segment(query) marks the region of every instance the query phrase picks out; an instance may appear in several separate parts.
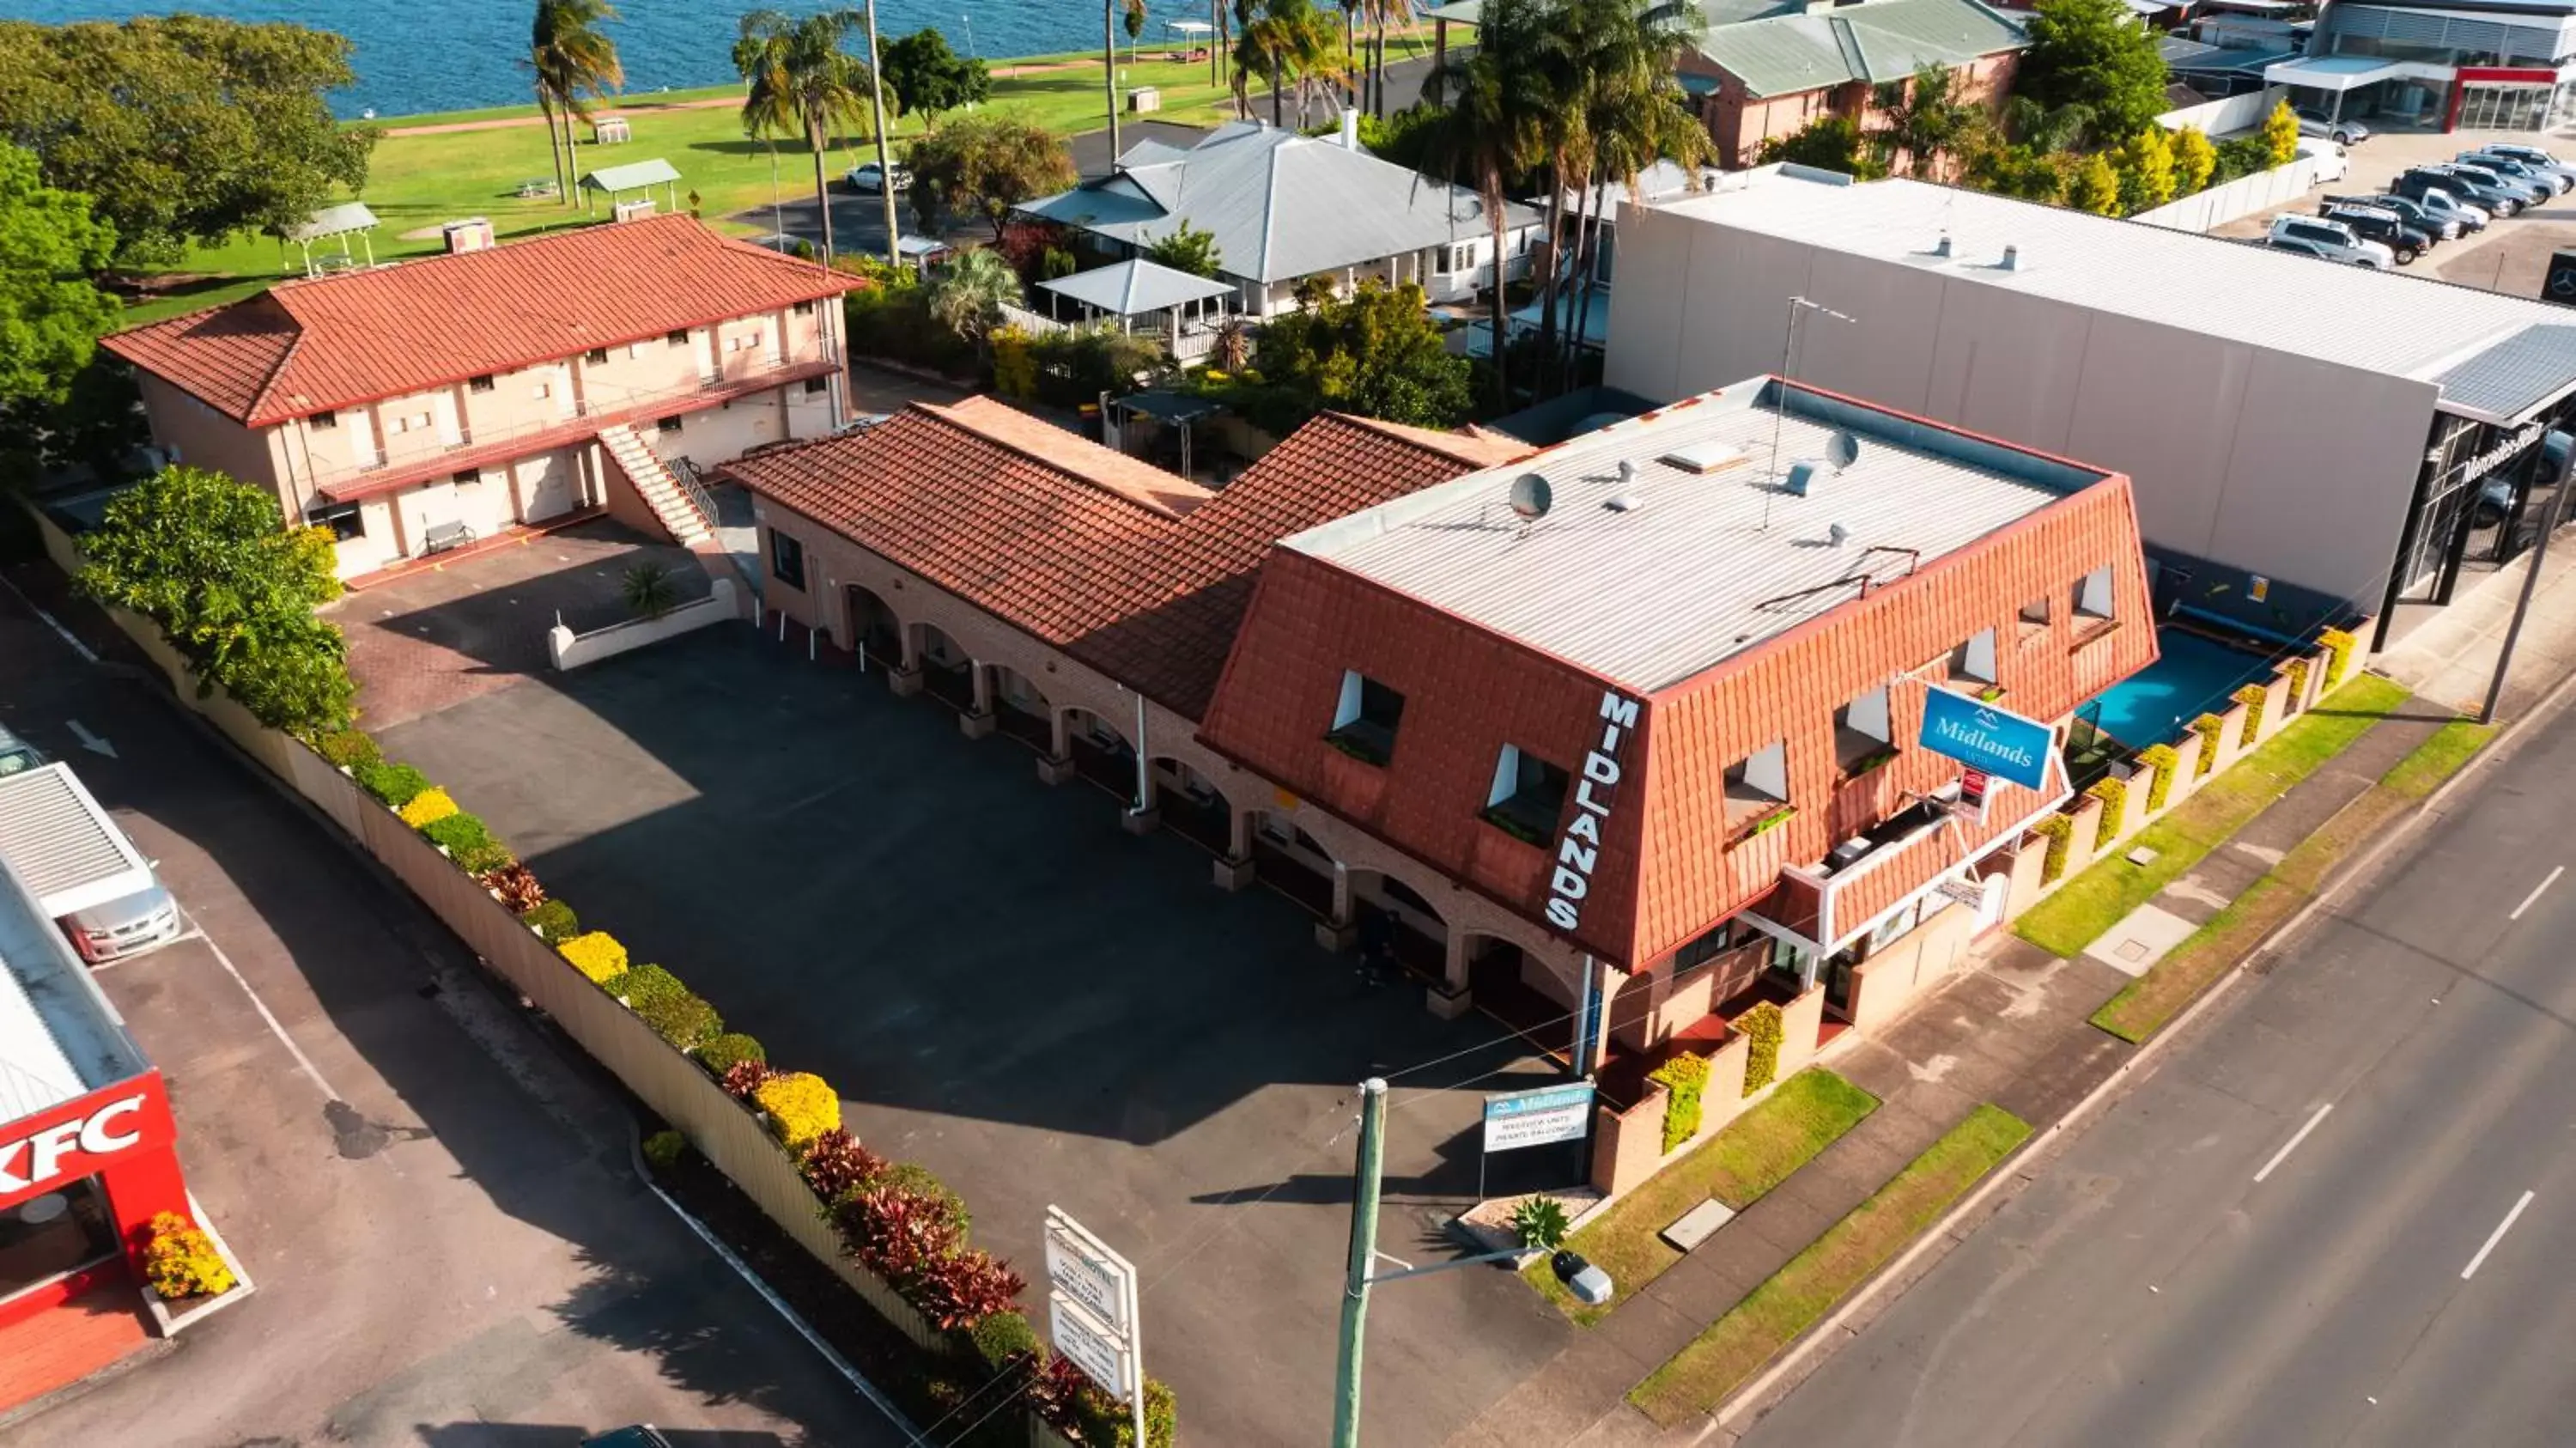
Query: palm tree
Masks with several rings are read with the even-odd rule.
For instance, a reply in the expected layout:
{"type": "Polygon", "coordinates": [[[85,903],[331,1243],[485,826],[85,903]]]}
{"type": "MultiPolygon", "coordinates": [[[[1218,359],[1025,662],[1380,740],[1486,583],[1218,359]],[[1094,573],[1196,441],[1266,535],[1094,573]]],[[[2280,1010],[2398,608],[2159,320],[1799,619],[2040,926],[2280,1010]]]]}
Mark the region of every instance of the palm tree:
{"type": "Polygon", "coordinates": [[[583,93],[594,98],[623,86],[623,69],[614,44],[598,27],[618,16],[607,0],[537,0],[531,32],[531,51],[526,61],[556,154],[559,204],[570,205],[578,175],[576,121],[588,119],[591,108],[583,93]]]}
{"type": "Polygon", "coordinates": [[[1463,59],[1454,59],[1434,78],[1448,104],[1432,126],[1426,149],[1428,166],[1478,193],[1490,226],[1493,266],[1490,318],[1496,409],[1509,407],[1507,301],[1504,276],[1507,190],[1543,153],[1546,139],[1541,121],[1548,99],[1527,61],[1537,53],[1549,15],[1545,0],[1488,0],[1481,14],[1477,47],[1463,59]]]}
{"type": "Polygon", "coordinates": [[[1701,169],[1714,159],[1714,143],[1674,81],[1679,57],[1703,24],[1697,6],[1666,3],[1637,8],[1631,0],[1577,0],[1591,61],[1580,103],[1584,113],[1579,129],[1584,145],[1572,284],[1582,291],[1568,333],[1568,372],[1580,351],[1597,282],[1597,254],[1602,228],[1602,191],[1615,183],[1636,198],[1639,174],[1662,158],[1683,166],[1695,190],[1701,169]]]}
{"type": "Polygon", "coordinates": [[[747,136],[804,135],[812,155],[824,264],[829,265],[834,250],[825,155],[834,129],[855,130],[868,112],[876,81],[865,63],[841,49],[846,34],[864,24],[857,12],[836,9],[795,20],[773,9],[743,15],[732,58],[748,88],[741,115],[747,136]]]}
{"type": "Polygon", "coordinates": [[[1328,86],[1342,74],[1332,21],[1308,0],[1238,0],[1237,14],[1241,32],[1233,53],[1237,71],[1234,88],[1239,115],[1250,115],[1247,72],[1267,74],[1271,88],[1272,125],[1283,126],[1287,78],[1296,78],[1301,125],[1306,119],[1318,88],[1328,86]]]}
{"type": "Polygon", "coordinates": [[[1001,318],[1003,304],[1018,305],[1024,297],[1020,278],[999,251],[984,246],[959,254],[933,282],[926,300],[931,315],[965,340],[979,343],[1001,318]]]}

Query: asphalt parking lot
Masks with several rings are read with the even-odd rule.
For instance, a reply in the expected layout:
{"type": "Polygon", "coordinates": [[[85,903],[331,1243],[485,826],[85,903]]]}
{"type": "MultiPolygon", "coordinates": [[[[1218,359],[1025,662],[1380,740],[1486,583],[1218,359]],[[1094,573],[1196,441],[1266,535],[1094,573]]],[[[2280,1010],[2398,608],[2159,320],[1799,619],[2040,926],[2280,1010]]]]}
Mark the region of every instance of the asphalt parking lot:
{"type": "Polygon", "coordinates": [[[642,1419],[658,1422],[681,1448],[890,1445],[902,1440],[649,1193],[629,1170],[627,1113],[585,1068],[567,1064],[479,980],[452,937],[145,683],[90,665],[0,589],[0,722],[69,762],[147,854],[193,920],[195,936],[103,971],[105,990],[168,1081],[190,1187],[256,1280],[256,1294],[192,1328],[170,1349],[0,1428],[0,1443],[105,1445],[471,1445],[475,1448],[570,1448],[585,1435],[642,1419]],[[82,748],[75,721],[114,753],[82,748]]]}
{"type": "MultiPolygon", "coordinates": [[[[1437,1021],[1409,988],[1370,986],[1312,943],[1306,915],[1268,890],[1229,895],[1210,886],[1207,856],[1176,836],[1122,833],[1115,803],[1085,784],[1039,785],[1027,750],[1005,738],[967,741],[946,709],[742,628],[727,625],[602,664],[475,697],[384,732],[387,753],[416,763],[487,819],[584,918],[682,975],[781,1063],[822,1073],[840,1090],[851,1125],[879,1151],[926,1164],[965,1195],[979,1239],[1039,1278],[1044,1207],[1061,1204],[1140,1266],[1147,1370],[1175,1385],[1191,1442],[1305,1444],[1325,1437],[1347,1229],[1353,1082],[1376,1071],[1396,1077],[1383,1248],[1416,1262],[1441,1256],[1440,1223],[1476,1193],[1478,1093],[1551,1079],[1486,1020],[1437,1021]]],[[[1371,1315],[1369,1442],[1434,1445],[1557,1350],[1570,1328],[1500,1270],[1468,1269],[1386,1288],[1371,1315]]]]}

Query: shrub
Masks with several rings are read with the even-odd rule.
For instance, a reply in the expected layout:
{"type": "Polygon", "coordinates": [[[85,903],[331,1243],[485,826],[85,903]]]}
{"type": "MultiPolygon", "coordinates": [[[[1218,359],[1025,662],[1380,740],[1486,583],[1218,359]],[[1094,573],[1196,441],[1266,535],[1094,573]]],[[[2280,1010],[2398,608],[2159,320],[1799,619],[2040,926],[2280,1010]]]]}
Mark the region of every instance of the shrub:
{"type": "Polygon", "coordinates": [[[1764,1001],[1745,1012],[1735,1024],[1749,1037],[1744,1092],[1748,1097],[1771,1083],[1776,1075],[1779,1049],[1785,1033],[1783,1014],[1775,1003],[1764,1001]]]}
{"type": "Polygon", "coordinates": [[[826,1081],[810,1073],[774,1073],[752,1092],[752,1099],[769,1115],[772,1132],[793,1152],[800,1152],[824,1132],[841,1126],[839,1098],[826,1081]]]}
{"type": "Polygon", "coordinates": [[[683,989],[672,995],[658,995],[649,1001],[633,1003],[634,1013],[672,1045],[684,1051],[692,1050],[721,1033],[724,1023],[715,1008],[701,997],[683,989]]]}
{"type": "Polygon", "coordinates": [[[2224,719],[2217,714],[2205,713],[2193,721],[2192,728],[2202,737],[2202,747],[2195,765],[2195,779],[2205,777],[2213,771],[2224,730],[2224,719]]]}
{"type": "Polygon", "coordinates": [[[961,1197],[926,1168],[916,1163],[899,1162],[889,1165],[884,1174],[884,1183],[918,1198],[928,1207],[944,1216],[949,1227],[961,1238],[971,1229],[972,1218],[961,1197]]]}
{"type": "Polygon", "coordinates": [[[843,1128],[837,1128],[821,1133],[807,1149],[800,1165],[806,1181],[827,1206],[836,1205],[850,1197],[883,1184],[891,1168],[887,1160],[868,1149],[843,1128]]]}
{"type": "Polygon", "coordinates": [[[642,1144],[642,1152],[649,1166],[658,1171],[666,1172],[676,1165],[687,1147],[686,1139],[676,1130],[663,1130],[648,1137],[642,1144]]]}
{"type": "Polygon", "coordinates": [[[2102,803],[2102,812],[2098,822],[2095,846],[2097,854],[2110,848],[2117,840],[2120,827],[2124,820],[2128,788],[2126,781],[2106,776],[2088,788],[2086,793],[2102,803]]]}
{"type": "Polygon", "coordinates": [[[315,750],[328,762],[335,766],[352,770],[380,763],[382,757],[379,747],[372,737],[361,730],[350,728],[325,733],[314,741],[315,750]]]}
{"type": "Polygon", "coordinates": [[[151,1219],[145,1255],[146,1278],[152,1288],[164,1300],[219,1295],[237,1286],[236,1279],[217,1251],[210,1236],[179,1214],[164,1212],[151,1219]]]}
{"type": "Polygon", "coordinates": [[[970,1330],[997,1313],[1010,1311],[1027,1282],[1006,1263],[981,1249],[967,1249],[923,1262],[913,1281],[906,1298],[943,1330],[970,1330]]]}
{"type": "Polygon", "coordinates": [[[837,1203],[831,1217],[845,1247],[859,1264],[887,1280],[911,1301],[914,1283],[929,1263],[961,1252],[965,1245],[942,1206],[892,1184],[881,1182],[837,1203]]]}
{"type": "Polygon", "coordinates": [[[482,820],[469,812],[457,811],[432,820],[419,828],[422,835],[431,842],[444,848],[459,867],[469,873],[479,875],[517,863],[511,851],[492,836],[482,820]]]}
{"type": "Polygon", "coordinates": [[[684,984],[674,975],[659,965],[647,963],[633,966],[600,984],[609,994],[622,998],[639,1010],[646,1004],[689,994],[684,984]]]}
{"type": "Polygon", "coordinates": [[[2265,687],[2257,683],[2249,683],[2237,689],[2231,697],[2238,703],[2245,706],[2246,712],[2240,738],[2240,747],[2251,748],[2257,740],[2264,716],[2268,695],[2265,687]]]}
{"type": "Polygon", "coordinates": [[[717,1034],[700,1046],[696,1054],[699,1061],[710,1073],[720,1078],[740,1061],[765,1062],[765,1049],[757,1039],[747,1034],[729,1032],[717,1034]]]}
{"type": "Polygon", "coordinates": [[[1555,1198],[1541,1195],[1524,1198],[1513,1211],[1510,1220],[1520,1247],[1531,1250],[1550,1250],[1559,1245],[1570,1230],[1570,1220],[1563,1204],[1555,1198]]]}
{"type": "Polygon", "coordinates": [[[372,796],[389,807],[398,810],[432,787],[425,775],[411,765],[379,761],[373,764],[353,766],[353,774],[360,786],[372,796]]]}
{"type": "Polygon", "coordinates": [[[504,905],[525,921],[538,909],[549,903],[541,883],[525,865],[513,861],[481,872],[478,878],[484,886],[495,893],[504,905]]]}
{"type": "Polygon", "coordinates": [[[737,1099],[749,1103],[759,1087],[778,1074],[763,1061],[739,1061],[725,1070],[721,1078],[722,1088],[737,1099]]]}
{"type": "Polygon", "coordinates": [[[2142,751],[2138,759],[2152,771],[2146,802],[2147,811],[2151,816],[2165,808],[2179,759],[2177,752],[2168,744],[2158,743],[2142,751]]]}
{"type": "Polygon", "coordinates": [[[998,1371],[1023,1358],[1044,1358],[1044,1346],[1024,1315],[1016,1310],[994,1311],[973,1326],[970,1337],[979,1355],[990,1368],[998,1371]]]}
{"type": "Polygon", "coordinates": [[[522,922],[533,928],[550,945],[560,946],[581,934],[577,913],[564,901],[558,898],[546,900],[522,913],[522,922]]]}
{"type": "MultiPolygon", "coordinates": [[[[1084,1445],[1098,1444],[1108,1448],[1134,1448],[1134,1430],[1129,1410],[1080,1371],[1068,1358],[1049,1357],[1044,1368],[1029,1384],[1026,1390],[1040,1416],[1084,1445]]],[[[1177,1428],[1176,1395],[1165,1383],[1148,1378],[1145,1389],[1146,1448],[1171,1448],[1177,1428]]]]}
{"type": "Polygon", "coordinates": [[[2305,704],[2308,698],[2307,687],[2310,670],[2309,661],[2303,657],[2290,660],[2285,670],[2288,681],[2285,708],[2285,713],[2294,713],[2305,704]]]}
{"type": "Polygon", "coordinates": [[[634,614],[645,619],[659,619],[671,612],[678,602],[678,585],[671,567],[656,561],[647,560],[630,566],[621,575],[620,598],[634,614]]]}
{"type": "Polygon", "coordinates": [[[2338,687],[2344,678],[2357,640],[2351,632],[2337,628],[2327,628],[2319,634],[2318,642],[2327,652],[2323,689],[2329,692],[2338,687]]]}
{"type": "Polygon", "coordinates": [[[2047,840],[2041,874],[2041,885],[2054,884],[2064,873],[2071,844],[2073,822],[2068,816],[2052,813],[2037,823],[2033,829],[2047,840]]]}
{"type": "Polygon", "coordinates": [[[417,831],[437,821],[456,815],[460,809],[443,788],[432,786],[417,792],[396,810],[405,823],[417,831]]]}
{"type": "Polygon", "coordinates": [[[1662,1151],[1668,1153],[1697,1134],[1702,1119],[1704,1090],[1710,1071],[1708,1058],[1694,1054],[1686,1053],[1675,1057],[1651,1073],[1649,1079],[1666,1087],[1668,1093],[1662,1125],[1662,1151]]]}
{"type": "Polygon", "coordinates": [[[625,947],[611,935],[595,931],[575,936],[558,944],[557,951],[594,983],[604,985],[626,972],[628,959],[625,947]]]}

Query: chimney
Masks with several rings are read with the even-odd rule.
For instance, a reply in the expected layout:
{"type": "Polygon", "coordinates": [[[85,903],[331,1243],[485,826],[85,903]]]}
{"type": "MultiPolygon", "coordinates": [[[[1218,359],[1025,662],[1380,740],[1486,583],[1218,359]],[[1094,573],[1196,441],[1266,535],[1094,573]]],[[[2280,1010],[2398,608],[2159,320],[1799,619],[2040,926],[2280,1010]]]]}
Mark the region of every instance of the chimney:
{"type": "Polygon", "coordinates": [[[1346,107],[1341,111],[1340,142],[1344,149],[1355,151],[1360,149],[1358,137],[1358,111],[1354,108],[1346,107]]]}
{"type": "Polygon", "coordinates": [[[1953,244],[1951,236],[1946,232],[1941,233],[1931,254],[1937,258],[1948,259],[1953,255],[1953,244]]]}
{"type": "Polygon", "coordinates": [[[2021,269],[2020,256],[2017,245],[2005,245],[1999,264],[2000,269],[2006,271],[2016,271],[2021,269]]]}
{"type": "Polygon", "coordinates": [[[490,248],[496,243],[493,225],[485,217],[471,217],[445,224],[442,229],[447,254],[459,254],[490,248]]]}

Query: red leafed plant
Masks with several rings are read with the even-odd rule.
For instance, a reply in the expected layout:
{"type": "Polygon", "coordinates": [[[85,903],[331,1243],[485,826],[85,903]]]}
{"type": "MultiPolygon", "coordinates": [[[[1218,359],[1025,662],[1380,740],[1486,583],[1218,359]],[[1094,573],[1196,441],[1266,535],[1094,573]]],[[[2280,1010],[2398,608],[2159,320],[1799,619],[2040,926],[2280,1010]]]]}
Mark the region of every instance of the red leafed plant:
{"type": "Polygon", "coordinates": [[[532,871],[525,864],[513,863],[487,871],[478,878],[489,889],[497,892],[502,903],[515,914],[523,915],[546,902],[546,892],[532,871]]]}
{"type": "Polygon", "coordinates": [[[890,1163],[864,1146],[845,1129],[835,1128],[821,1134],[808,1148],[800,1166],[808,1183],[825,1203],[831,1204],[876,1185],[886,1177],[890,1163]]]}
{"type": "Polygon", "coordinates": [[[897,1186],[876,1186],[844,1200],[835,1210],[835,1221],[846,1246],[861,1265],[889,1280],[909,1297],[911,1288],[927,1264],[958,1254],[965,1245],[943,1203],[897,1186]]]}
{"type": "Polygon", "coordinates": [[[990,1315],[1011,1310],[1027,1283],[1006,1264],[980,1249],[969,1249],[922,1264],[906,1296],[943,1330],[970,1329],[990,1315]]]}
{"type": "Polygon", "coordinates": [[[777,1073],[761,1061],[742,1060],[729,1067],[724,1073],[721,1084],[726,1092],[740,1100],[748,1101],[757,1089],[777,1073]]]}

